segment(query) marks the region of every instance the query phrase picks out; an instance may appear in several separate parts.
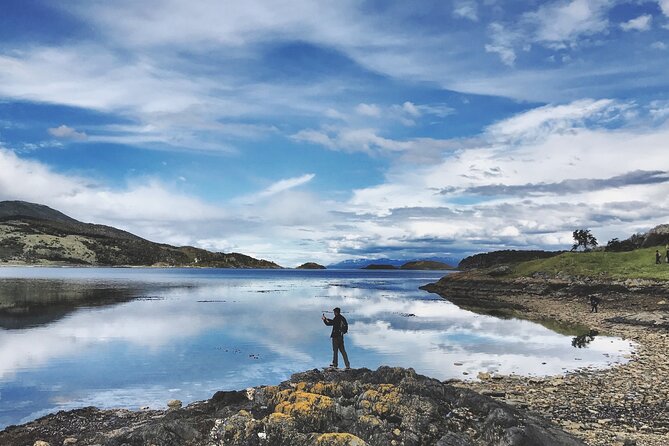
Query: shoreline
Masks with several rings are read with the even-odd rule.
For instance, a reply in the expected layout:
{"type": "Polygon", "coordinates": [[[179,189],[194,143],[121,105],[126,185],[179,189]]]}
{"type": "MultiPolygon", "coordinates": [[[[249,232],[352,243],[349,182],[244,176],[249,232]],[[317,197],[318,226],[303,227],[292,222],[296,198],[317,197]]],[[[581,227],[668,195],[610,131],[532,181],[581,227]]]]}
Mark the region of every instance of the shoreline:
{"type": "Polygon", "coordinates": [[[658,289],[669,285],[662,283],[646,283],[640,288],[619,289],[619,284],[601,282],[587,285],[603,290],[599,311],[591,314],[585,293],[568,293],[569,287],[574,285],[574,279],[563,281],[559,287],[547,279],[491,279],[481,275],[466,273],[460,278],[443,279],[424,288],[466,309],[484,313],[488,310],[522,313],[522,318],[536,322],[551,320],[568,324],[579,324],[603,334],[616,336],[635,343],[636,347],[627,363],[600,370],[580,370],[562,375],[543,377],[525,377],[517,375],[481,376],[479,381],[453,381],[454,386],[473,390],[546,417],[591,446],[629,445],[662,446],[669,444],[669,314],[666,295],[658,289]]]}

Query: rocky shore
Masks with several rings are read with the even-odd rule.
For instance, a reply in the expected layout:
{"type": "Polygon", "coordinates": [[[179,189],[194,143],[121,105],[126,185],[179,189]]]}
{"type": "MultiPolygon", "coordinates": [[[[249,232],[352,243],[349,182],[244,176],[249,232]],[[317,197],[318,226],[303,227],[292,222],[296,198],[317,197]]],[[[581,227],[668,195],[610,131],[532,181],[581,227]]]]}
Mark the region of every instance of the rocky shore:
{"type": "Polygon", "coordinates": [[[548,320],[584,326],[601,334],[614,335],[634,342],[637,347],[629,362],[606,370],[582,370],[562,376],[535,378],[515,376],[480,376],[480,380],[453,383],[458,387],[470,389],[551,419],[590,446],[618,445],[669,446],[669,283],[644,280],[610,281],[567,277],[543,277],[500,279],[493,274],[468,273],[451,276],[424,288],[452,301],[458,305],[475,311],[520,317],[541,322],[548,320]],[[597,313],[591,313],[588,297],[595,293],[601,300],[597,313]]]}
{"type": "Polygon", "coordinates": [[[543,418],[481,394],[419,375],[410,369],[382,367],[377,370],[359,369],[346,371],[314,370],[293,375],[291,379],[276,386],[266,386],[240,391],[218,392],[210,399],[181,408],[179,402],[171,402],[172,409],[161,411],[100,410],[89,408],[53,414],[22,426],[9,427],[0,433],[0,444],[20,446],[92,445],[119,446],[149,445],[172,446],[202,445],[341,446],[437,446],[512,445],[578,446],[584,443],[543,418]]]}

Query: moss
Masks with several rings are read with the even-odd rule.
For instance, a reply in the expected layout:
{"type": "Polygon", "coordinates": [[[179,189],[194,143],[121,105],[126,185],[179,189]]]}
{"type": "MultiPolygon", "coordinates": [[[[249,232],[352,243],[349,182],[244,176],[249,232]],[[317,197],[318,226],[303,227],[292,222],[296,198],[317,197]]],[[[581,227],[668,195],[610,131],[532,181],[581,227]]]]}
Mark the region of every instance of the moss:
{"type": "Polygon", "coordinates": [[[326,433],[321,435],[317,438],[316,443],[319,446],[364,446],[368,444],[365,441],[356,436],[349,433],[326,433]]]}

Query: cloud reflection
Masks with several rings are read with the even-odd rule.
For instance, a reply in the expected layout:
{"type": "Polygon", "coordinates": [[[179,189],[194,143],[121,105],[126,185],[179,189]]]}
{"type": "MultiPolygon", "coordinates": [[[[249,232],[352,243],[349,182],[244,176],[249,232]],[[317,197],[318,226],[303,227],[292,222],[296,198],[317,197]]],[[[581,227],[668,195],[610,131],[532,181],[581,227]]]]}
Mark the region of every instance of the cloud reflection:
{"type": "MultiPolygon", "coordinates": [[[[18,330],[0,330],[0,392],[7,388],[37,388],[49,395],[49,401],[32,401],[17,420],[47,411],[93,404],[102,407],[161,406],[173,396],[186,402],[209,397],[214,391],[277,382],[297,371],[327,365],[330,361],[329,329],[320,320],[321,312],[340,306],[351,324],[346,344],[353,366],[375,368],[383,364],[412,367],[421,373],[441,379],[464,376],[475,377],[478,371],[541,375],[556,374],[582,367],[603,367],[622,360],[632,347],[624,340],[598,336],[582,349],[572,348],[570,338],[528,321],[499,319],[475,314],[416,289],[431,279],[408,273],[352,278],[334,271],[330,277],[287,272],[275,277],[240,273],[218,272],[211,277],[201,278],[175,271],[166,273],[171,281],[137,283],[139,293],[149,293],[160,300],[136,300],[108,307],[80,308],[63,318],[35,328],[18,330]]],[[[127,273],[119,270],[120,280],[127,273]]]]}

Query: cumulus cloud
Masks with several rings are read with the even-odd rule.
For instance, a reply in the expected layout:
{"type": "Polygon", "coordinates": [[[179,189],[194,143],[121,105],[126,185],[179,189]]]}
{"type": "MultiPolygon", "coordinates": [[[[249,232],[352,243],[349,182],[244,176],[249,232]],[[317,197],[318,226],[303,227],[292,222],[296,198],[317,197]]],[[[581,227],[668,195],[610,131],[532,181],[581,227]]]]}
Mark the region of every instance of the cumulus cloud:
{"type": "Polygon", "coordinates": [[[647,31],[651,28],[652,20],[652,15],[648,14],[645,14],[621,24],[620,25],[621,29],[625,31],[647,31]]]}
{"type": "Polygon", "coordinates": [[[0,148],[0,170],[4,172],[0,179],[0,199],[7,200],[19,199],[48,205],[79,219],[98,222],[107,221],[114,221],[118,223],[132,221],[151,221],[163,224],[194,219],[203,219],[220,218],[226,215],[222,210],[206,204],[197,198],[185,195],[170,189],[156,180],[135,181],[125,189],[114,190],[89,178],[55,172],[44,164],[20,158],[13,152],[0,148]]]}
{"type": "Polygon", "coordinates": [[[87,139],[87,136],[85,132],[79,132],[75,130],[75,129],[65,125],[61,125],[61,126],[53,128],[48,129],[49,134],[57,138],[76,140],[82,141],[87,139]]]}

